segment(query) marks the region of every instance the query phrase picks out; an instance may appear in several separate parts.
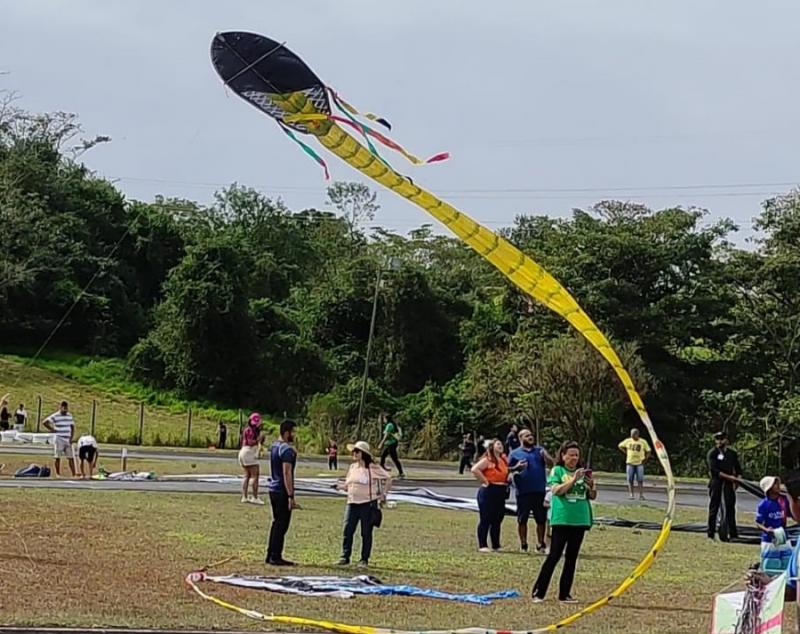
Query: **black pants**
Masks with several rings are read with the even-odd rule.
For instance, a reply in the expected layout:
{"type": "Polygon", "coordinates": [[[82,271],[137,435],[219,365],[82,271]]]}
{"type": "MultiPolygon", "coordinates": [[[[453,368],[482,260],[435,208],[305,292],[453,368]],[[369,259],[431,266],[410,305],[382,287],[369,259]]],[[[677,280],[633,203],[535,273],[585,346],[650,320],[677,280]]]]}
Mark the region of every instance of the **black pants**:
{"type": "Polygon", "coordinates": [[[391,459],[398,471],[399,475],[403,476],[403,469],[398,456],[398,447],[397,443],[393,443],[393,444],[385,446],[381,454],[380,465],[384,470],[387,457],[391,457],[391,459]]]}
{"type": "Polygon", "coordinates": [[[501,547],[500,543],[501,527],[505,514],[506,486],[492,484],[488,486],[479,488],[477,498],[479,509],[479,521],[477,531],[479,549],[488,547],[487,537],[491,540],[492,548],[497,550],[501,547]]]}
{"type": "Polygon", "coordinates": [[[282,559],[285,537],[290,525],[292,512],[289,506],[289,499],[286,491],[276,492],[270,491],[269,495],[273,518],[269,534],[266,558],[267,563],[282,559]]]}
{"type": "Polygon", "coordinates": [[[338,468],[338,457],[333,455],[328,457],[328,466],[329,470],[337,470],[338,468]]]}
{"type": "Polygon", "coordinates": [[[218,448],[225,448],[226,440],[226,433],[220,433],[219,436],[218,448]]]}
{"type": "Polygon", "coordinates": [[[720,539],[726,541],[731,538],[739,537],[736,521],[736,494],[732,482],[716,478],[709,481],[709,507],[707,533],[709,537],[713,538],[716,531],[718,517],[721,503],[724,503],[724,518],[719,531],[720,539]]]}
{"type": "Polygon", "coordinates": [[[549,555],[543,564],[538,577],[532,589],[532,596],[544,599],[557,564],[563,555],[564,562],[559,585],[559,600],[563,600],[570,596],[578,557],[587,527],[576,526],[554,525],[552,529],[551,541],[549,555]]]}
{"type": "Polygon", "coordinates": [[[344,518],[342,558],[349,561],[351,557],[354,535],[359,522],[361,526],[361,537],[362,541],[361,552],[361,561],[368,562],[371,554],[373,537],[373,526],[371,522],[371,515],[370,511],[371,503],[355,504],[347,503],[344,518]]]}
{"type": "Polygon", "coordinates": [[[466,469],[470,469],[472,465],[472,461],[470,456],[462,456],[459,466],[459,474],[463,474],[466,469]]]}

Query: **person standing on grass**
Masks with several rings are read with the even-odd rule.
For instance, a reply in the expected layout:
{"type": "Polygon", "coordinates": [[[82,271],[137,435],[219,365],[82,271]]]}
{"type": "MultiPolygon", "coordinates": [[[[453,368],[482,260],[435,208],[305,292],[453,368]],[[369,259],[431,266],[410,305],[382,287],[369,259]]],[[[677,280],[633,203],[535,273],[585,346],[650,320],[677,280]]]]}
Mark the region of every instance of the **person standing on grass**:
{"type": "Polygon", "coordinates": [[[507,453],[510,455],[511,452],[520,446],[520,441],[518,435],[518,427],[516,424],[512,424],[509,432],[507,435],[505,444],[507,453]]]}
{"type": "Polygon", "coordinates": [[[24,431],[28,416],[23,403],[21,403],[19,407],[15,413],[15,427],[17,431],[22,432],[24,431]]]}
{"type": "Polygon", "coordinates": [[[85,462],[88,468],[88,478],[91,479],[93,475],[99,455],[98,444],[95,438],[91,435],[84,435],[79,438],[77,443],[80,472],[81,478],[85,479],[87,477],[84,467],[85,462]]]}
{"type": "Polygon", "coordinates": [[[241,442],[241,448],[238,454],[238,461],[244,472],[241,502],[264,506],[264,501],[258,497],[258,492],[260,472],[259,461],[259,451],[264,439],[262,428],[262,419],[259,413],[255,412],[249,416],[248,423],[242,433],[241,442]],[[252,495],[248,495],[248,487],[252,487],[252,495]]]}
{"type": "Polygon", "coordinates": [[[283,552],[286,534],[290,526],[292,511],[300,508],[295,501],[294,474],[297,456],[296,450],[292,446],[295,439],[295,422],[291,420],[284,420],[280,425],[280,439],[271,446],[270,455],[271,477],[269,488],[269,494],[273,517],[269,535],[266,559],[267,564],[277,566],[293,566],[294,563],[283,558],[283,552]]]}
{"type": "Polygon", "coordinates": [[[503,441],[494,438],[490,443],[485,456],[472,467],[471,471],[480,483],[477,498],[479,510],[479,521],[477,529],[478,550],[483,553],[501,550],[501,528],[505,513],[505,502],[507,498],[509,477],[510,477],[507,457],[504,453],[503,441]],[[492,547],[490,551],[487,538],[491,541],[492,547]]]}
{"type": "Polygon", "coordinates": [[[551,541],[549,553],[532,588],[532,599],[537,603],[544,601],[553,573],[560,559],[564,556],[564,562],[559,585],[559,600],[563,603],[577,603],[571,593],[578,556],[586,533],[592,526],[592,512],[590,500],[596,499],[597,493],[594,480],[589,476],[590,472],[580,467],[580,448],[576,442],[564,442],[559,449],[555,465],[551,471],[548,481],[552,488],[551,513],[551,541]]]}
{"type": "Polygon", "coordinates": [[[626,457],[626,473],[627,485],[630,499],[634,499],[634,480],[638,481],[639,499],[642,500],[646,499],[643,492],[644,472],[644,464],[649,458],[652,452],[651,448],[646,440],[640,437],[640,430],[633,428],[630,432],[630,437],[620,442],[618,447],[626,457]]]}
{"type": "Polygon", "coordinates": [[[478,434],[476,442],[476,457],[479,461],[485,454],[487,450],[487,442],[483,434],[478,434]]]}
{"type": "Polygon", "coordinates": [[[328,442],[326,449],[326,453],[328,457],[328,470],[338,470],[338,446],[335,440],[331,438],[328,442]]]}
{"type": "Polygon", "coordinates": [[[218,438],[217,449],[225,449],[227,436],[227,427],[225,423],[220,419],[218,427],[218,438]]]}
{"type": "Polygon", "coordinates": [[[755,520],[755,524],[761,531],[761,571],[776,573],[787,569],[792,553],[792,544],[786,537],[785,533],[779,536],[778,529],[786,530],[788,518],[798,521],[800,517],[800,505],[795,498],[782,492],[780,478],[772,476],[765,476],[760,480],[759,486],[766,496],[757,505],[755,520]]]}
{"type": "Polygon", "coordinates": [[[368,567],[372,549],[373,522],[372,511],[377,505],[385,500],[391,485],[391,477],[387,471],[375,463],[368,442],[359,441],[354,444],[348,444],[347,449],[352,453],[353,461],[344,480],[337,483],[337,489],[347,492],[347,502],[344,519],[342,556],[336,565],[349,565],[351,556],[354,536],[356,528],[360,522],[362,543],[359,567],[368,567]]]}
{"type": "Polygon", "coordinates": [[[54,468],[57,477],[61,477],[61,457],[67,457],[69,466],[72,477],[76,476],[74,455],[72,445],[75,427],[74,419],[69,410],[67,401],[62,401],[60,405],[60,409],[43,420],[44,427],[55,434],[54,455],[54,468]]]}
{"type": "Polygon", "coordinates": [[[10,430],[10,422],[11,416],[10,412],[8,408],[8,401],[4,399],[0,403],[0,430],[5,431],[10,430]]]}
{"type": "Polygon", "coordinates": [[[471,469],[476,449],[475,444],[472,440],[471,435],[468,433],[463,436],[462,444],[460,445],[461,453],[461,457],[459,465],[459,474],[463,475],[465,469],[471,469]]]}
{"type": "Polygon", "coordinates": [[[707,461],[710,477],[708,486],[709,490],[709,507],[707,529],[707,534],[710,539],[714,539],[721,502],[724,504],[725,518],[725,524],[720,530],[720,541],[727,541],[738,537],[738,530],[736,520],[736,488],[742,472],[737,453],[729,447],[727,434],[723,431],[715,434],[716,447],[708,452],[707,461]]]}
{"type": "Polygon", "coordinates": [[[509,454],[509,467],[512,471],[519,465],[524,465],[513,477],[516,495],[518,532],[521,550],[528,553],[528,522],[532,513],[536,524],[537,540],[536,552],[540,554],[546,554],[546,536],[547,514],[544,503],[547,486],[547,465],[554,465],[554,460],[544,448],[535,444],[532,432],[523,428],[518,434],[521,446],[509,454]]]}
{"type": "Polygon", "coordinates": [[[391,415],[384,414],[385,425],[382,439],[379,444],[378,448],[382,450],[380,461],[380,466],[386,470],[386,461],[387,457],[391,457],[391,459],[398,471],[398,478],[404,478],[404,472],[398,456],[399,443],[402,433],[399,425],[395,423],[391,415]]]}

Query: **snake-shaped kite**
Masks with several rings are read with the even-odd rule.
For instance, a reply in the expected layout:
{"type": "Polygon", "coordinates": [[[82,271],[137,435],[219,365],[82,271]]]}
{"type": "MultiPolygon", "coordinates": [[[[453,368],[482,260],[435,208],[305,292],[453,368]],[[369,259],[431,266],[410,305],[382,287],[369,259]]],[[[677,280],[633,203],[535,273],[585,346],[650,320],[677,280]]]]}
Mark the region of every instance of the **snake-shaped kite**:
{"type": "MultiPolygon", "coordinates": [[[[401,146],[357,118],[359,113],[322,82],[300,58],[280,43],[260,35],[243,32],[228,32],[215,35],[211,49],[213,64],[226,85],[249,103],[276,120],[284,131],[327,170],[324,160],[309,146],[298,139],[295,132],[314,136],[324,147],[360,172],[425,210],[486,259],[521,290],[564,318],[593,345],[614,369],[652,440],[658,458],[667,476],[668,503],[662,527],[651,549],[629,575],[612,591],[559,622],[525,632],[550,632],[568,625],[606,605],[621,595],[647,571],[668,538],[675,510],[675,491],[673,474],[665,447],[658,438],[649,416],[628,372],[608,340],[565,288],[541,266],[506,240],[414,183],[410,178],[395,171],[377,152],[372,139],[402,154],[414,164],[444,160],[448,155],[442,154],[423,161],[405,151],[401,146]],[[353,129],[365,140],[366,147],[342,127],[340,122],[353,129]],[[331,102],[340,110],[342,117],[331,112],[331,102]]],[[[186,581],[201,596],[227,608],[257,619],[316,628],[348,634],[387,634],[399,631],[360,625],[352,625],[289,616],[267,615],[235,606],[202,592],[191,577],[186,581]]],[[[509,631],[481,627],[456,630],[459,634],[505,634],[509,631]]],[[[390,128],[384,119],[368,113],[365,118],[390,128]]]]}

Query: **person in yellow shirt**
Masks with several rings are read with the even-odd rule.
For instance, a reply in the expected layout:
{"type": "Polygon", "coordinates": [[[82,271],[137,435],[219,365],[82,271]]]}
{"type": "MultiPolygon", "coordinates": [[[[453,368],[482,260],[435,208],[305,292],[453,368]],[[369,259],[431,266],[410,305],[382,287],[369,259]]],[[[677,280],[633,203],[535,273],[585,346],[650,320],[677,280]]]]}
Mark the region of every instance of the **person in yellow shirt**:
{"type": "Polygon", "coordinates": [[[620,442],[618,446],[622,453],[626,455],[626,473],[628,490],[630,499],[634,499],[634,480],[638,481],[639,497],[640,501],[645,499],[643,491],[644,473],[644,464],[648,459],[651,454],[651,448],[646,440],[640,437],[639,429],[632,429],[630,437],[620,442]]]}

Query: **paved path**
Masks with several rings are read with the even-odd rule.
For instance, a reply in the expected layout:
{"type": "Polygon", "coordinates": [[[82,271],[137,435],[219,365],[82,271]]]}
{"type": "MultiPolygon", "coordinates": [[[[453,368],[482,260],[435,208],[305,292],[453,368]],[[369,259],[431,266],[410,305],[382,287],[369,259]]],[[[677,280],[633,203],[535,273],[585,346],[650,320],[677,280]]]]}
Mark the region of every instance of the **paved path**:
{"type": "MultiPolygon", "coordinates": [[[[109,481],[54,479],[10,479],[0,479],[0,488],[29,488],[76,489],[102,491],[117,490],[129,490],[153,493],[163,492],[197,494],[209,493],[226,494],[240,494],[240,485],[235,482],[221,483],[191,481],[187,480],[125,481],[109,481]]],[[[423,480],[408,480],[397,483],[395,488],[399,490],[423,487],[445,496],[468,498],[474,497],[476,489],[475,484],[466,482],[446,483],[423,480]]],[[[603,503],[629,505],[633,506],[643,504],[662,506],[666,503],[666,495],[663,489],[648,491],[648,502],[630,501],[623,487],[600,484],[598,502],[603,503]]],[[[682,506],[695,507],[706,507],[708,498],[706,494],[691,492],[678,494],[678,504],[682,506]]]]}
{"type": "MultiPolygon", "coordinates": [[[[141,482],[121,481],[93,481],[44,479],[40,480],[0,479],[0,488],[70,488],[96,490],[132,490],[154,492],[206,493],[239,493],[239,486],[235,483],[224,484],[173,479],[141,482]]],[[[476,488],[474,481],[466,476],[457,476],[455,465],[408,461],[408,470],[413,476],[407,480],[396,482],[396,489],[424,487],[441,494],[456,497],[474,497],[476,488]],[[422,476],[413,478],[414,466],[419,467],[422,476]]],[[[236,459],[234,451],[216,452],[203,451],[193,452],[177,450],[166,452],[132,448],[128,452],[129,459],[218,461],[229,462],[236,459]]],[[[623,479],[601,475],[598,485],[600,489],[599,501],[614,504],[637,505],[639,501],[629,501],[623,479]]],[[[699,484],[679,484],[677,491],[679,505],[693,507],[706,507],[708,500],[706,486],[699,484]]],[[[30,455],[43,459],[51,457],[52,448],[28,445],[2,445],[0,449],[0,464],[3,454],[30,455]]],[[[660,481],[651,480],[646,487],[647,504],[662,505],[666,503],[666,491],[660,481]]],[[[314,466],[327,464],[323,456],[300,456],[299,465],[314,466]]],[[[105,457],[120,457],[120,448],[102,451],[105,457]]]]}

